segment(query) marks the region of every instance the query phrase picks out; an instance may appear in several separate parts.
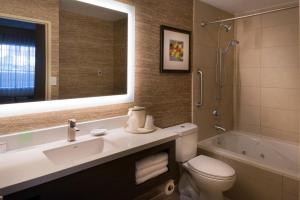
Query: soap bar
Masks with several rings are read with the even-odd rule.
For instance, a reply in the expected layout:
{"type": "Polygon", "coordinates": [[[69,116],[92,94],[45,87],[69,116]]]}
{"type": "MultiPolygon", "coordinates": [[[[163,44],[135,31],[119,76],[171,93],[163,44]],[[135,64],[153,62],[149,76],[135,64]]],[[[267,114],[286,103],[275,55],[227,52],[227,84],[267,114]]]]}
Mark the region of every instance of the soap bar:
{"type": "Polygon", "coordinates": [[[95,136],[99,136],[104,135],[107,133],[107,129],[93,129],[90,133],[95,136]]]}

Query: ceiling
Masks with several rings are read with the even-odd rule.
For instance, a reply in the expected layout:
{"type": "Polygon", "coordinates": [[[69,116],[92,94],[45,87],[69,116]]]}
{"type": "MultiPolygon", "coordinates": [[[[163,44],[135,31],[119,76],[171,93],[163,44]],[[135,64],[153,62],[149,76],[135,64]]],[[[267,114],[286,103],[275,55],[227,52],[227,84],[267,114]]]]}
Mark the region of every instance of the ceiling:
{"type": "Polygon", "coordinates": [[[226,11],[235,15],[239,15],[251,12],[259,11],[264,10],[269,10],[269,9],[282,7],[287,5],[296,4],[298,3],[298,0],[201,0],[201,1],[211,5],[218,8],[226,11]]]}
{"type": "Polygon", "coordinates": [[[116,21],[122,19],[127,18],[127,13],[124,13],[112,10],[105,8],[99,7],[91,4],[85,3],[79,1],[61,0],[60,1],[60,9],[79,14],[81,15],[88,16],[96,18],[107,21],[116,21]]]}

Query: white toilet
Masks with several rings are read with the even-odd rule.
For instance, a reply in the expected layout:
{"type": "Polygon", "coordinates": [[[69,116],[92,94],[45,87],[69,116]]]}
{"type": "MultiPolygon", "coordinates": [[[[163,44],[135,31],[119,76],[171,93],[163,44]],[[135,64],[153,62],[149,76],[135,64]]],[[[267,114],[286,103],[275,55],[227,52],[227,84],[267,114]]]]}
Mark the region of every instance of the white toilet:
{"type": "Polygon", "coordinates": [[[183,124],[167,128],[167,130],[178,133],[179,137],[176,141],[176,158],[177,162],[183,163],[183,167],[188,171],[192,178],[195,184],[198,188],[200,192],[200,200],[223,200],[223,192],[231,188],[235,181],[236,177],[234,169],[225,163],[219,160],[203,155],[197,156],[197,126],[193,124],[189,123],[183,124]]]}

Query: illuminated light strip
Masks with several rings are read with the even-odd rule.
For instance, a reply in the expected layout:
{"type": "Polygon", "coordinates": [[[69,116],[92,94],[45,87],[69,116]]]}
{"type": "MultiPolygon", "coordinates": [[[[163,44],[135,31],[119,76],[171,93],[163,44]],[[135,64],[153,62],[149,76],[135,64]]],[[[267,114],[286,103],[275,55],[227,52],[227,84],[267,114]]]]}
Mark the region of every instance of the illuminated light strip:
{"type": "Polygon", "coordinates": [[[134,101],[135,63],[135,8],[132,6],[112,0],[76,0],[78,1],[91,4],[102,7],[126,13],[128,14],[128,33],[127,74],[127,94],[123,95],[106,96],[82,98],[62,100],[57,100],[34,102],[26,103],[6,104],[0,105],[0,117],[5,117],[16,116],[28,114],[57,111],[75,109],[108,105],[125,103],[129,103],[134,101]]]}

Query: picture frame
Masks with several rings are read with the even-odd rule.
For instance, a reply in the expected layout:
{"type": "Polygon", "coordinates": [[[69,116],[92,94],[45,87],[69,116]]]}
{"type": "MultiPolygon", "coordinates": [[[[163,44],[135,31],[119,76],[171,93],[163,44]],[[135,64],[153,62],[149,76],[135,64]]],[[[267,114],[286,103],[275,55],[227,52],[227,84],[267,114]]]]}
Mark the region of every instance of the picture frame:
{"type": "Polygon", "coordinates": [[[191,31],[184,30],[163,25],[161,25],[160,28],[160,72],[163,73],[170,72],[174,72],[189,73],[191,70],[191,31]]]}

